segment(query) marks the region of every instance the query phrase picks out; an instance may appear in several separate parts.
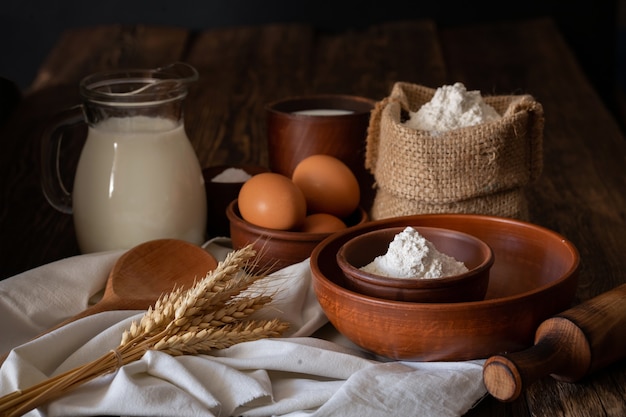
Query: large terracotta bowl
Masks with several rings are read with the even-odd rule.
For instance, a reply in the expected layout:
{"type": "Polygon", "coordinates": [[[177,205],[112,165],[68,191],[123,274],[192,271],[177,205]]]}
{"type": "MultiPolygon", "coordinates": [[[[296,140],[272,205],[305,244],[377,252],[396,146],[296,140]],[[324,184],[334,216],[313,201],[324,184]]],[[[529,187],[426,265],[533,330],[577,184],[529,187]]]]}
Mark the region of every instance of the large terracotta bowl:
{"type": "MultiPolygon", "coordinates": [[[[262,271],[266,273],[271,273],[290,265],[301,262],[309,257],[316,246],[332,233],[308,233],[295,231],[271,229],[255,225],[243,219],[237,205],[238,200],[234,199],[228,206],[226,210],[226,215],[229,221],[231,242],[234,249],[239,249],[251,243],[257,252],[256,265],[252,271],[262,271]]],[[[354,226],[365,222],[369,219],[363,208],[360,207],[343,221],[348,226],[354,226]]]]}
{"type": "Polygon", "coordinates": [[[485,358],[496,353],[517,351],[532,345],[536,328],[544,320],[570,307],[576,290],[579,265],[579,254],[574,245],[558,233],[533,224],[506,218],[466,214],[428,214],[400,217],[373,221],[338,232],[322,241],[311,254],[311,266],[314,289],[323,310],[336,329],[359,346],[381,356],[399,360],[432,361],[447,361],[485,358]],[[387,300],[363,295],[347,289],[344,276],[336,261],[336,254],[342,244],[355,236],[376,229],[407,225],[438,227],[462,231],[475,236],[489,244],[494,252],[495,261],[491,270],[489,286],[484,300],[458,303],[417,303],[387,300]]]}
{"type": "Polygon", "coordinates": [[[419,302],[457,302],[482,300],[487,292],[490,270],[494,262],[493,251],[486,243],[472,235],[455,230],[430,227],[415,227],[416,231],[425,239],[434,245],[437,250],[463,263],[468,270],[462,273],[435,278],[407,277],[399,278],[377,274],[362,269],[377,257],[386,254],[391,243],[397,234],[403,232],[404,226],[377,229],[354,237],[341,246],[336,256],[337,264],[344,274],[346,287],[359,293],[389,300],[419,302]]]}

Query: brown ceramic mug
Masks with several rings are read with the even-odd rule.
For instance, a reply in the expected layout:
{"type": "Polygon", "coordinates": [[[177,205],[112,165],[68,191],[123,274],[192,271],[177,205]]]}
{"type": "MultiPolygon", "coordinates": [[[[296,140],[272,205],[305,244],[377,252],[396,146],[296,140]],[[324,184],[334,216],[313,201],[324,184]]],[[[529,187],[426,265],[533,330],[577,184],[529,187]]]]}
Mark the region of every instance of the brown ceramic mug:
{"type": "Polygon", "coordinates": [[[374,195],[372,187],[373,177],[365,168],[364,163],[366,138],[370,114],[376,102],[371,99],[357,96],[329,94],[289,97],[266,104],[269,163],[270,170],[290,177],[298,163],[305,158],[314,154],[325,154],[334,156],[343,161],[353,172],[359,181],[361,194],[361,206],[368,210],[374,195]]]}

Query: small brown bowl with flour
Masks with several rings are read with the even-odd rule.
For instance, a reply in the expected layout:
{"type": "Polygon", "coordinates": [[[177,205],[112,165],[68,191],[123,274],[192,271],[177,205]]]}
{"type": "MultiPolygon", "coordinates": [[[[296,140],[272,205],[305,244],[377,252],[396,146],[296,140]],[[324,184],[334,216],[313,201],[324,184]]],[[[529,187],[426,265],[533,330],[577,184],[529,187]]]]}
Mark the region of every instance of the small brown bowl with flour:
{"type": "Polygon", "coordinates": [[[343,244],[339,249],[336,256],[337,264],[345,276],[346,286],[350,290],[369,296],[388,300],[427,303],[443,303],[462,302],[483,300],[488,288],[490,270],[494,262],[494,254],[489,245],[476,237],[459,231],[433,227],[392,227],[371,231],[354,237],[343,244]]]}

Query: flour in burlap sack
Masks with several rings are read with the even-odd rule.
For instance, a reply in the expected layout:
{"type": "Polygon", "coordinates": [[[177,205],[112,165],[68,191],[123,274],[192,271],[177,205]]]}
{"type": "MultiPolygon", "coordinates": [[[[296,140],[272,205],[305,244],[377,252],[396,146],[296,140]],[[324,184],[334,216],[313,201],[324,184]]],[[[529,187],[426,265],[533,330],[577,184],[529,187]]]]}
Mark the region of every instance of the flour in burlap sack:
{"type": "Polygon", "coordinates": [[[480,91],[468,91],[462,83],[458,82],[452,85],[445,85],[437,89],[432,99],[426,103],[416,112],[409,112],[409,118],[404,124],[414,129],[434,132],[445,131],[465,127],[477,125],[481,123],[497,120],[501,118],[500,114],[491,106],[483,101],[480,91]]]}

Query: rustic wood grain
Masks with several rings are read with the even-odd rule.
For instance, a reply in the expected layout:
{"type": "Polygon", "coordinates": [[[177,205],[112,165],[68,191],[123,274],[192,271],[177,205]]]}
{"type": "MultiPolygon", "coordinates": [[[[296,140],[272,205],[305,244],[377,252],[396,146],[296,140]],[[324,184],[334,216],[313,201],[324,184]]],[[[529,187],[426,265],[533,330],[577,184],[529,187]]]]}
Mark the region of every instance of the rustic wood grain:
{"type": "Polygon", "coordinates": [[[403,81],[434,85],[442,85],[445,78],[445,67],[439,42],[436,25],[431,21],[405,21],[376,25],[360,31],[350,31],[341,36],[325,35],[320,36],[316,46],[313,91],[320,93],[338,93],[360,95],[380,100],[389,94],[395,81],[403,81]]]}
{"type": "MultiPolygon", "coordinates": [[[[156,67],[181,59],[199,69],[200,80],[191,86],[185,109],[186,128],[203,166],[238,163],[267,165],[267,157],[264,107],[267,102],[290,95],[334,92],[360,95],[380,99],[389,93],[395,81],[406,81],[435,87],[458,80],[486,94],[529,93],[543,104],[546,115],[543,176],[527,190],[532,221],[557,231],[573,241],[581,253],[580,283],[576,302],[586,300],[626,281],[626,143],[618,125],[591,86],[552,21],[544,19],[465,26],[439,26],[433,21],[398,21],[340,33],[320,33],[308,25],[290,24],[212,29],[196,33],[178,27],[110,26],[73,29],[64,34],[42,67],[37,78],[13,114],[0,129],[4,147],[0,157],[0,279],[61,258],[78,254],[71,217],[57,212],[45,202],[39,186],[39,142],[42,131],[56,111],[78,103],[78,80],[92,72],[119,67],[156,67]]],[[[599,371],[579,383],[570,384],[543,377],[515,402],[505,404],[487,396],[467,416],[523,417],[549,415],[576,417],[596,415],[617,416],[626,415],[625,397],[626,365],[623,361],[599,371]]],[[[69,178],[80,151],[80,140],[68,140],[64,173],[69,178]]]]}
{"type": "Polygon", "coordinates": [[[189,31],[174,27],[152,27],[140,25],[113,25],[109,26],[87,27],[74,29],[64,32],[56,47],[52,51],[38,72],[30,89],[34,90],[58,84],[77,84],[81,78],[95,72],[119,68],[155,68],[181,59],[186,49],[189,31]]]}
{"type": "Polygon", "coordinates": [[[190,49],[188,62],[198,68],[200,75],[199,85],[193,87],[187,101],[186,125],[190,137],[198,153],[201,164],[205,167],[227,163],[268,165],[264,105],[273,100],[293,93],[311,77],[309,52],[313,41],[313,34],[310,26],[282,25],[219,29],[200,33],[190,49]]]}

